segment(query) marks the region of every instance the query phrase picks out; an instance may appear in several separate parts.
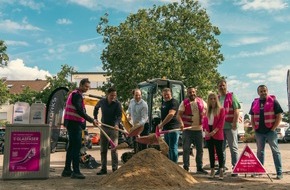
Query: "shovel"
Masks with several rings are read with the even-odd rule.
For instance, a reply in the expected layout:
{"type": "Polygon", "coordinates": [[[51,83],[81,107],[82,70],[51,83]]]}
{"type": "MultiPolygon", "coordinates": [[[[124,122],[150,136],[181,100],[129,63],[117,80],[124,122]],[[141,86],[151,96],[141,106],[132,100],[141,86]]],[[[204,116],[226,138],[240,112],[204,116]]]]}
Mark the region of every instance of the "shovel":
{"type": "Polygon", "coordinates": [[[128,136],[130,134],[126,131],[118,128],[116,128],[110,125],[99,122],[100,124],[104,126],[112,129],[117,130],[123,133],[128,136]]]}
{"type": "MultiPolygon", "coordinates": [[[[158,136],[159,137],[164,134],[171,133],[169,132],[181,131],[181,129],[180,128],[176,129],[161,131],[160,132],[158,127],[156,127],[156,129],[155,133],[151,134],[147,136],[137,137],[136,140],[137,142],[145,144],[150,144],[150,145],[152,144],[157,145],[159,144],[158,140],[158,136]]],[[[187,130],[192,128],[194,127],[187,127],[182,130],[187,130]]]]}
{"type": "Polygon", "coordinates": [[[100,130],[105,136],[108,140],[111,146],[111,149],[115,149],[116,147],[116,146],[112,140],[107,134],[101,127],[102,126],[98,126],[98,127],[100,130]]]}
{"type": "Polygon", "coordinates": [[[144,126],[143,125],[139,125],[135,124],[130,130],[129,135],[128,133],[128,137],[139,136],[142,132],[144,130],[144,126]]]}

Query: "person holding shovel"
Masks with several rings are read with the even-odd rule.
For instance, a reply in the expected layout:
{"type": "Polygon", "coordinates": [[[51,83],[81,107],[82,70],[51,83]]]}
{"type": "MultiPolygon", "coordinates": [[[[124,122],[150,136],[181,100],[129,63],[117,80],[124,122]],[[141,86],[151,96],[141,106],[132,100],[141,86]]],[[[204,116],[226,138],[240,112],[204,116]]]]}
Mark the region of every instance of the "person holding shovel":
{"type": "MultiPolygon", "coordinates": [[[[162,91],[163,100],[161,108],[161,118],[162,122],[158,125],[158,128],[164,130],[178,129],[180,127],[180,123],[177,119],[178,102],[176,99],[172,98],[172,93],[170,88],[164,88],[162,91]]],[[[168,154],[169,159],[176,163],[177,163],[178,159],[178,141],[180,133],[180,131],[175,131],[173,132],[164,134],[164,138],[169,147],[169,156],[168,154]]]]}
{"type": "Polygon", "coordinates": [[[97,121],[92,118],[88,115],[86,113],[85,105],[83,99],[83,93],[87,92],[90,87],[90,81],[86,78],[81,80],[77,89],[72,91],[69,95],[67,99],[66,104],[64,118],[64,124],[67,129],[69,137],[69,144],[66,155],[65,167],[61,175],[63,177],[70,177],[76,179],[85,179],[85,176],[80,172],[79,165],[80,153],[82,142],[82,132],[86,127],[86,121],[93,123],[96,127],[97,121]],[[71,169],[71,164],[73,167],[73,172],[71,169]]]}
{"type": "Polygon", "coordinates": [[[194,144],[196,148],[196,165],[198,174],[207,174],[208,172],[203,169],[203,141],[202,124],[202,119],[205,113],[207,106],[206,102],[202,99],[197,96],[196,89],[190,86],[187,90],[187,98],[183,100],[179,106],[178,115],[178,120],[180,121],[182,131],[186,127],[192,127],[188,130],[184,130],[182,134],[183,152],[183,168],[187,171],[189,171],[191,147],[192,144],[194,144]]]}
{"type": "Polygon", "coordinates": [[[225,120],[225,111],[223,107],[221,105],[218,99],[218,97],[215,93],[211,93],[208,95],[208,99],[207,101],[208,107],[206,115],[203,119],[203,128],[205,132],[205,138],[207,143],[209,155],[211,172],[210,173],[210,178],[214,178],[215,176],[215,150],[218,157],[219,167],[219,179],[222,180],[223,176],[224,158],[223,151],[224,129],[223,131],[225,120]]]}
{"type": "MultiPolygon", "coordinates": [[[[100,148],[101,156],[101,165],[102,163],[101,170],[96,174],[99,175],[103,175],[107,174],[107,154],[110,142],[106,136],[108,136],[112,140],[114,144],[118,145],[118,132],[117,130],[119,126],[121,120],[122,114],[122,108],[120,102],[116,100],[117,96],[117,92],[115,88],[111,87],[107,90],[106,98],[99,100],[94,109],[94,118],[98,120],[98,114],[100,107],[102,115],[101,119],[101,123],[108,125],[115,126],[116,130],[103,126],[101,126],[102,130],[107,134],[101,133],[100,140],[100,144],[101,150],[100,148]]],[[[118,168],[118,157],[117,150],[113,148],[111,148],[112,166],[112,170],[113,172],[117,170],[118,168]]]]}
{"type": "MultiPolygon", "coordinates": [[[[129,115],[132,120],[134,128],[138,128],[136,130],[139,128],[143,128],[142,132],[141,132],[140,136],[145,136],[149,134],[148,117],[148,106],[146,102],[142,99],[142,93],[140,89],[135,89],[134,92],[134,96],[129,105],[128,112],[129,115]]],[[[143,150],[147,148],[147,144],[145,144],[134,142],[134,146],[135,152],[138,152],[143,150]]]]}

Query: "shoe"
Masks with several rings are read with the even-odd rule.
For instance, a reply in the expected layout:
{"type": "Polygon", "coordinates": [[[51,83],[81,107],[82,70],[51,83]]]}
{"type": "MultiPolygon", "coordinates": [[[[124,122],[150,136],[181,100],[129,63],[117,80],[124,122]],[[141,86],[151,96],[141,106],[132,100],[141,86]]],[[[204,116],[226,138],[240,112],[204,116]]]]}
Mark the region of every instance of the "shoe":
{"type": "Polygon", "coordinates": [[[283,176],[282,174],[277,174],[276,179],[280,180],[284,177],[283,176]]]}
{"type": "Polygon", "coordinates": [[[189,171],[189,167],[185,166],[183,168],[187,171],[189,171]]]}
{"type": "Polygon", "coordinates": [[[106,175],[107,173],[107,171],[102,169],[98,172],[97,171],[97,175],[106,175]]]}
{"type": "Polygon", "coordinates": [[[231,176],[232,177],[238,177],[238,174],[236,174],[232,173],[231,176]]]}
{"type": "Polygon", "coordinates": [[[211,168],[211,172],[209,178],[211,179],[215,178],[215,169],[213,168],[211,168]]]}
{"type": "Polygon", "coordinates": [[[223,168],[218,169],[222,171],[219,172],[219,180],[223,180],[224,176],[223,168]]]}
{"type": "Polygon", "coordinates": [[[72,171],[70,170],[63,170],[62,174],[60,175],[63,177],[71,177],[72,173],[72,171]]]}
{"type": "Polygon", "coordinates": [[[202,169],[198,169],[196,173],[199,174],[207,174],[209,173],[205,170],[201,168],[202,169]]]}
{"type": "Polygon", "coordinates": [[[74,171],[71,175],[71,178],[74,179],[85,179],[85,176],[83,174],[79,173],[74,173],[74,171]]]}
{"type": "MultiPolygon", "coordinates": [[[[215,174],[215,175],[219,175],[220,174],[220,170],[218,169],[216,173],[215,174]]],[[[225,173],[225,169],[223,169],[223,173],[225,173]]]]}

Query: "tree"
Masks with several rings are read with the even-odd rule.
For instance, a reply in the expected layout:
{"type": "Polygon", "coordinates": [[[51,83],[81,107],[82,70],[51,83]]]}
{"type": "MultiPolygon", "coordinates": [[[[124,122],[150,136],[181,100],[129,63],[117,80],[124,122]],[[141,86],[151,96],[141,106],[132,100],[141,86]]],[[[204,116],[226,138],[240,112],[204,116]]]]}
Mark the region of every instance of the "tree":
{"type": "Polygon", "coordinates": [[[10,96],[9,93],[8,89],[6,85],[3,81],[4,80],[0,79],[0,106],[8,101],[10,96]]]}
{"type": "Polygon", "coordinates": [[[46,79],[47,79],[49,83],[49,87],[43,90],[43,91],[36,95],[36,100],[40,100],[44,103],[47,103],[48,99],[50,95],[56,88],[61,87],[66,87],[71,90],[75,88],[76,88],[76,84],[69,81],[68,79],[71,75],[71,74],[75,72],[75,69],[72,67],[65,64],[61,66],[61,70],[57,75],[53,77],[48,77],[47,75],[46,79]]]}
{"type": "Polygon", "coordinates": [[[103,43],[107,45],[103,51],[101,57],[103,68],[111,78],[107,85],[113,85],[117,88],[119,97],[121,101],[128,100],[131,96],[131,90],[136,87],[137,83],[152,78],[158,78],[165,77],[169,79],[182,80],[186,86],[198,86],[200,96],[205,96],[209,90],[215,89],[216,83],[221,77],[217,70],[218,65],[224,60],[223,56],[220,52],[221,46],[215,36],[220,34],[218,27],[213,26],[205,10],[201,8],[197,1],[191,0],[181,0],[181,3],[173,3],[161,6],[154,6],[150,9],[141,9],[135,14],[129,15],[125,21],[118,26],[109,26],[108,13],[101,17],[96,31],[103,36],[103,43]]]}
{"type": "Polygon", "coordinates": [[[26,102],[30,104],[30,105],[35,102],[35,97],[37,96],[38,92],[34,91],[27,86],[23,90],[20,94],[11,94],[10,97],[10,102],[11,104],[15,104],[17,102],[26,102]]]}
{"type": "Polygon", "coordinates": [[[283,112],[282,117],[283,115],[282,120],[283,121],[287,123],[289,123],[289,111],[285,112],[283,112]]]}
{"type": "Polygon", "coordinates": [[[6,53],[7,47],[2,39],[1,41],[0,39],[0,64],[1,68],[3,66],[7,66],[9,59],[8,55],[6,53]]]}
{"type": "MultiPolygon", "coordinates": [[[[0,40],[0,67],[7,66],[9,59],[8,55],[6,53],[7,48],[4,42],[5,41],[0,40]]],[[[6,85],[5,86],[4,82],[2,78],[0,78],[0,105],[1,105],[6,102],[8,101],[9,97],[9,92],[6,85]]]]}

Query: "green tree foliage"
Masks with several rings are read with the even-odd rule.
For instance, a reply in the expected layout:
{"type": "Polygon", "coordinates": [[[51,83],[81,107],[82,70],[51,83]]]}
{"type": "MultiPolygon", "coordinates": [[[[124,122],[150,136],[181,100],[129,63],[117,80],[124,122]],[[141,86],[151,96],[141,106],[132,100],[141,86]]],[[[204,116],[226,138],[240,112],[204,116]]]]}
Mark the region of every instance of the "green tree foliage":
{"type": "Polygon", "coordinates": [[[47,75],[46,79],[49,83],[49,87],[44,90],[38,94],[36,96],[36,100],[39,100],[44,103],[47,103],[49,97],[52,92],[57,88],[62,87],[66,87],[71,90],[76,88],[76,84],[71,82],[68,80],[71,75],[71,74],[75,72],[75,69],[72,67],[66,64],[61,66],[61,71],[57,73],[57,75],[53,77],[48,77],[47,75]]]}
{"type": "Polygon", "coordinates": [[[290,118],[289,115],[289,111],[283,113],[282,121],[289,123],[290,122],[289,119],[290,118]]]}
{"type": "Polygon", "coordinates": [[[26,102],[30,104],[30,105],[35,102],[35,99],[38,93],[39,92],[34,91],[27,86],[27,87],[24,88],[21,94],[11,94],[10,97],[10,102],[11,104],[15,104],[17,102],[26,102]]]}
{"type": "Polygon", "coordinates": [[[9,100],[10,94],[9,96],[9,92],[5,83],[0,79],[0,105],[4,104],[5,103],[9,100]]]}
{"type": "Polygon", "coordinates": [[[107,72],[110,77],[110,82],[106,85],[113,85],[117,88],[120,99],[124,101],[131,98],[131,91],[140,82],[148,79],[165,77],[169,79],[179,80],[183,81],[186,86],[198,86],[200,96],[205,96],[209,90],[214,90],[216,87],[216,81],[221,78],[217,70],[218,65],[224,60],[223,56],[220,51],[221,46],[215,36],[220,34],[218,27],[213,26],[205,10],[201,8],[197,1],[189,0],[181,0],[181,3],[173,3],[162,6],[154,6],[150,9],[141,9],[135,14],[129,15],[125,21],[118,26],[109,26],[108,13],[101,17],[96,31],[103,36],[103,43],[107,45],[103,51],[101,57],[103,68],[107,72]]]}
{"type": "MultiPolygon", "coordinates": [[[[2,39],[1,41],[0,39],[0,67],[7,66],[9,59],[8,55],[6,53],[7,47],[2,39]]],[[[6,102],[8,101],[9,97],[9,92],[6,85],[5,85],[3,80],[1,78],[3,76],[0,76],[0,106],[1,105],[6,102]]]]}
{"type": "Polygon", "coordinates": [[[7,47],[2,39],[1,41],[0,39],[0,66],[7,66],[9,59],[8,55],[6,53],[7,47]]]}

